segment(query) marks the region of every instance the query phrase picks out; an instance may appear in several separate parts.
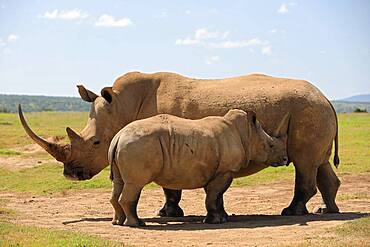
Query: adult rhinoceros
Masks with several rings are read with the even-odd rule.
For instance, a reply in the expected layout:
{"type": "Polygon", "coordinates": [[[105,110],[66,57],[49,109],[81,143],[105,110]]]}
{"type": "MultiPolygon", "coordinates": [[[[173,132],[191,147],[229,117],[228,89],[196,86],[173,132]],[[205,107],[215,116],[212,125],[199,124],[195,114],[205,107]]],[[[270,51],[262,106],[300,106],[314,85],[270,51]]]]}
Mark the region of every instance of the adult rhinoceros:
{"type": "MultiPolygon", "coordinates": [[[[119,77],[111,87],[102,88],[101,97],[81,86],[77,86],[82,99],[92,103],[88,123],[79,135],[69,128],[65,129],[72,144],[63,146],[48,142],[34,134],[27,125],[20,110],[20,117],[25,130],[31,138],[59,161],[64,162],[64,176],[68,178],[82,180],[90,179],[108,165],[107,154],[109,144],[114,135],[124,126],[137,119],[141,119],[161,113],[166,113],[186,118],[196,119],[211,115],[224,115],[229,109],[236,108],[255,111],[267,133],[276,135],[277,129],[281,129],[281,134],[287,133],[288,137],[287,149],[289,160],[294,163],[296,173],[294,197],[290,205],[282,211],[282,215],[300,215],[308,213],[306,204],[311,197],[316,194],[318,186],[326,206],[325,212],[331,213],[339,211],[335,199],[340,183],[329,162],[333,141],[335,141],[334,166],[339,165],[338,150],[338,130],[336,113],[328,100],[318,89],[308,82],[301,80],[278,78],[257,74],[225,79],[213,80],[205,80],[189,78],[173,73],[162,72],[151,74],[146,74],[138,72],[132,72],[119,77]]],[[[181,191],[177,191],[164,189],[166,197],[166,203],[160,212],[160,216],[183,216],[183,210],[178,206],[181,196],[181,191]]],[[[237,176],[247,176],[266,168],[267,164],[251,164],[246,168],[240,171],[237,176]]]]}

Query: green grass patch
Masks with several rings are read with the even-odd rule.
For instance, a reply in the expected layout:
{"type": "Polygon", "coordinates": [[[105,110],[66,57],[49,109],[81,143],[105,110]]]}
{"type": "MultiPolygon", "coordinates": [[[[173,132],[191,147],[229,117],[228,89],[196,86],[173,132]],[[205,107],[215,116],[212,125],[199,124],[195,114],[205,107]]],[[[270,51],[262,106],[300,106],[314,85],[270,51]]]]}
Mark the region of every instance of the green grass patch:
{"type": "Polygon", "coordinates": [[[345,222],[341,226],[327,228],[322,232],[316,235],[315,234],[306,238],[304,241],[292,244],[282,244],[278,246],[291,247],[308,247],[312,246],[319,247],[333,246],[338,247],[357,247],[370,246],[370,217],[365,217],[345,222]]]}
{"type": "MultiPolygon", "coordinates": [[[[363,218],[357,219],[350,221],[347,222],[340,226],[335,229],[336,234],[343,237],[348,237],[348,236],[360,238],[365,238],[370,238],[370,222],[370,217],[365,217],[363,218]]],[[[369,241],[370,243],[370,239],[369,239],[369,241]]]]}
{"type": "Polygon", "coordinates": [[[286,166],[278,167],[269,167],[259,172],[249,176],[234,179],[231,186],[233,187],[237,187],[248,186],[266,184],[283,180],[293,180],[295,175],[294,174],[294,167],[292,164],[287,167],[286,166]]]}
{"type": "Polygon", "coordinates": [[[0,147],[0,156],[16,156],[21,154],[21,153],[14,150],[6,149],[1,149],[0,147]]]}
{"type": "Polygon", "coordinates": [[[32,168],[25,169],[18,171],[10,171],[0,168],[0,191],[29,192],[35,194],[47,194],[69,190],[92,189],[111,188],[112,186],[109,176],[110,170],[107,168],[90,180],[86,181],[71,181],[66,179],[63,175],[63,166],[55,163],[42,165],[32,168]]]}
{"type": "Polygon", "coordinates": [[[20,226],[4,222],[0,222],[0,246],[25,246],[30,247],[47,246],[51,247],[58,246],[103,246],[123,246],[123,244],[108,241],[98,237],[80,233],[74,233],[66,231],[49,230],[44,228],[24,226],[20,226]]]}
{"type": "Polygon", "coordinates": [[[5,206],[7,201],[4,199],[0,198],[0,224],[5,221],[16,215],[16,212],[14,210],[3,207],[5,206]]]}
{"type": "Polygon", "coordinates": [[[339,173],[359,173],[370,172],[370,113],[352,113],[350,114],[338,114],[339,122],[339,153],[341,162],[339,168],[339,173]]]}
{"type": "MultiPolygon", "coordinates": [[[[78,132],[84,128],[88,118],[88,112],[38,112],[36,113],[24,113],[26,119],[31,128],[36,133],[43,137],[60,136],[66,136],[65,130],[68,125],[70,127],[78,132]]],[[[27,135],[21,125],[18,114],[10,113],[0,113],[0,149],[6,149],[33,144],[33,142],[27,135]]]]}
{"type": "Polygon", "coordinates": [[[368,195],[364,193],[357,193],[353,194],[338,194],[336,198],[336,200],[340,201],[353,200],[370,199],[370,195],[368,195]]]}

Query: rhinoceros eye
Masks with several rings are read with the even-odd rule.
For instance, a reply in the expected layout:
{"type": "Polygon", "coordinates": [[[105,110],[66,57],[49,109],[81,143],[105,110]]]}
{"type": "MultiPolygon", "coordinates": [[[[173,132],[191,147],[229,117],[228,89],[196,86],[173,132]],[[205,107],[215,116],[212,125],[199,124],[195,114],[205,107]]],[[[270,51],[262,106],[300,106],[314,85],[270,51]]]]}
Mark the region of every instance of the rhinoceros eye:
{"type": "Polygon", "coordinates": [[[100,141],[99,140],[95,140],[93,143],[93,145],[99,145],[100,143],[100,141]]]}

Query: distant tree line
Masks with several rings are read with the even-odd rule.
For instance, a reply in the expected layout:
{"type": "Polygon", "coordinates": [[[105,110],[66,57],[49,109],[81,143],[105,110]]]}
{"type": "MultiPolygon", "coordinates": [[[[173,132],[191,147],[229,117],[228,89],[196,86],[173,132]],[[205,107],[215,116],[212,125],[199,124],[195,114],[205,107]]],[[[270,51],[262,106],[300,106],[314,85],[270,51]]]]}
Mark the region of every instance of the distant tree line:
{"type": "MultiPolygon", "coordinates": [[[[0,112],[18,112],[18,104],[21,104],[23,111],[28,112],[55,111],[90,111],[90,104],[77,97],[63,97],[41,96],[12,95],[4,95],[0,94],[0,112]]],[[[332,101],[332,103],[337,112],[370,112],[370,103],[353,102],[337,101],[332,101]]]]}
{"type": "Polygon", "coordinates": [[[56,111],[90,111],[90,104],[77,97],[63,97],[41,96],[37,96],[15,95],[0,95],[0,112],[18,112],[18,104],[22,104],[22,110],[26,112],[56,111]]]}
{"type": "Polygon", "coordinates": [[[368,112],[367,109],[363,109],[357,108],[353,111],[356,113],[367,113],[368,112]]]}
{"type": "Polygon", "coordinates": [[[336,101],[332,101],[332,103],[334,107],[338,113],[351,112],[369,112],[370,110],[370,102],[366,103],[367,102],[354,102],[336,101]]]}

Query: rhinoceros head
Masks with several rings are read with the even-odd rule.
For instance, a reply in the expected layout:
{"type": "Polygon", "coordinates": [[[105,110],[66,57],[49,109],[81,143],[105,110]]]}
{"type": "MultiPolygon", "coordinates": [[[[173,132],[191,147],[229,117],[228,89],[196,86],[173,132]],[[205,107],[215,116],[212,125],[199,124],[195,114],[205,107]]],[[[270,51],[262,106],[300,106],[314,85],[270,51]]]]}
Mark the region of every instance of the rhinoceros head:
{"type": "Polygon", "coordinates": [[[253,144],[250,151],[255,160],[263,163],[267,165],[276,167],[277,166],[287,165],[289,162],[287,152],[287,133],[281,134],[284,125],[289,124],[288,119],[289,115],[287,114],[281,122],[276,130],[272,136],[266,133],[262,126],[256,118],[255,112],[248,112],[248,118],[251,119],[252,126],[251,131],[251,141],[253,144]]]}
{"type": "Polygon", "coordinates": [[[82,99],[92,103],[87,124],[80,134],[75,133],[71,128],[67,127],[66,131],[71,144],[64,145],[48,142],[34,133],[29,127],[25,120],[20,105],[19,108],[19,116],[22,124],[28,135],[38,144],[56,159],[64,164],[64,176],[69,179],[76,180],[86,180],[91,178],[98,173],[108,165],[108,160],[107,155],[109,144],[115,133],[125,125],[131,121],[127,116],[133,114],[126,114],[125,109],[117,109],[123,104],[118,104],[117,94],[109,87],[103,89],[100,96],[86,89],[82,86],[77,86],[82,99]],[[119,116],[115,113],[120,112],[119,116]]]}
{"type": "Polygon", "coordinates": [[[225,117],[233,122],[236,126],[240,134],[241,139],[249,162],[265,164],[268,166],[275,166],[286,165],[288,161],[286,146],[287,137],[286,134],[281,134],[281,132],[285,132],[288,122],[288,113],[281,122],[276,130],[273,134],[273,137],[267,134],[258,120],[255,112],[251,111],[245,112],[241,110],[234,109],[229,111],[225,116],[225,117]]]}

